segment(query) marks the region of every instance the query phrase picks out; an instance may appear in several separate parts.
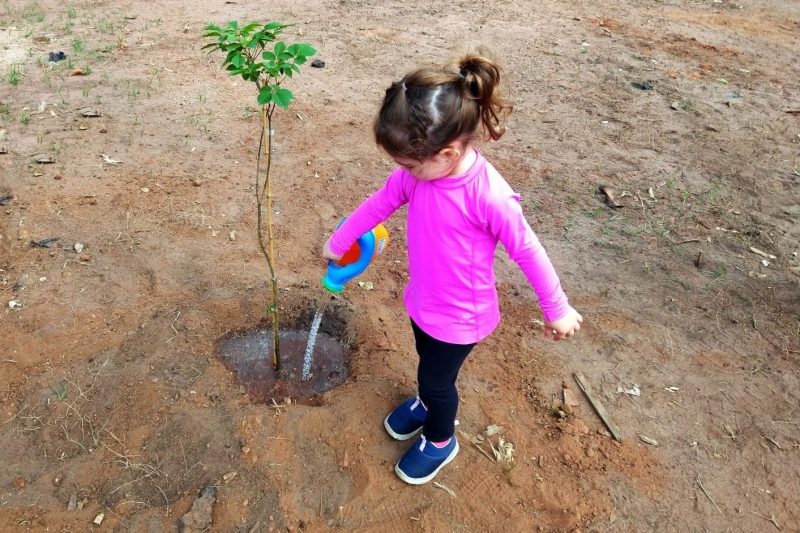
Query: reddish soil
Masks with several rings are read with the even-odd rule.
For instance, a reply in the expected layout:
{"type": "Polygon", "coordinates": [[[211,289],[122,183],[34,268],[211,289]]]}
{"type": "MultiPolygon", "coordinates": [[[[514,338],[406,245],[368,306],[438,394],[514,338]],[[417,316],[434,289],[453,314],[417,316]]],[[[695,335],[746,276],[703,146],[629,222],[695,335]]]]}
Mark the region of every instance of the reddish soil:
{"type": "Polygon", "coordinates": [[[13,196],[0,209],[0,531],[172,531],[205,486],[216,485],[211,531],[800,531],[800,260],[800,63],[800,6],[775,0],[723,1],[455,2],[276,1],[196,2],[0,0],[0,169],[0,197],[13,196]],[[388,410],[414,391],[415,353],[400,295],[406,278],[403,212],[387,221],[393,244],[361,279],[375,283],[370,292],[352,283],[339,304],[346,312],[351,377],[315,402],[256,404],[215,353],[215,344],[228,333],[257,326],[267,303],[267,270],[255,239],[254,169],[258,132],[254,89],[220,70],[221,55],[201,53],[203,26],[230,20],[295,21],[286,39],[313,43],[327,67],[306,69],[290,83],[298,99],[289,111],[278,111],[274,167],[280,284],[286,325],[309,328],[309,309],[322,304],[320,247],[339,219],[382,183],[392,164],[372,143],[369,126],[386,86],[420,62],[444,60],[448,47],[468,38],[488,44],[504,62],[515,105],[506,137],[481,149],[523,197],[525,209],[586,324],[574,341],[551,344],[540,335],[536,297],[502,251],[496,263],[504,317],[501,327],[472,353],[460,377],[460,456],[435,479],[440,485],[406,486],[391,471],[406,445],[390,441],[380,426],[388,410]],[[583,373],[624,436],[614,442],[572,379],[573,372],[583,373]],[[513,443],[513,462],[495,462],[489,445],[470,442],[492,424],[503,428],[488,440],[513,443]],[[575,392],[580,404],[562,418],[556,412],[563,382],[575,392]],[[596,190],[611,185],[624,207],[609,210],[596,190]],[[69,57],[51,67],[46,54],[61,50],[69,57]],[[55,158],[51,165],[30,162],[38,152],[55,158]],[[641,397],[616,392],[637,384],[641,397]],[[58,237],[47,249],[29,242],[58,237]],[[82,117],[88,107],[100,117],[82,117]]]}

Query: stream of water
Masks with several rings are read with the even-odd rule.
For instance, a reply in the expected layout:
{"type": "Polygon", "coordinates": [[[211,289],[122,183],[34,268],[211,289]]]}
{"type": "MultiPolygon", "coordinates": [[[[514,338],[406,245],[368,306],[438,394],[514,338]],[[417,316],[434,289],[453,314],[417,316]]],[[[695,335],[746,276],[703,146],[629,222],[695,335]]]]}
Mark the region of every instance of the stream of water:
{"type": "Polygon", "coordinates": [[[317,308],[310,329],[306,349],[304,355],[302,373],[302,381],[308,381],[311,377],[311,368],[313,360],[313,352],[322,318],[325,310],[325,306],[321,309],[317,308]]]}

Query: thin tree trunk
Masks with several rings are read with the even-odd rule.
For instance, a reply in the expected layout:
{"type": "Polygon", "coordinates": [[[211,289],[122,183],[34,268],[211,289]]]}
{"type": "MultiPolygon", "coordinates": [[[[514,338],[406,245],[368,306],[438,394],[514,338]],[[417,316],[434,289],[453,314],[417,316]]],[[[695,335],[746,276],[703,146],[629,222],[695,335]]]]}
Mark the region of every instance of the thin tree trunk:
{"type": "Polygon", "coordinates": [[[271,106],[261,106],[261,117],[262,127],[259,150],[259,164],[257,170],[257,183],[256,190],[258,211],[257,215],[258,231],[258,241],[262,252],[267,260],[269,268],[272,293],[272,305],[268,308],[272,321],[273,345],[273,365],[276,372],[280,371],[280,347],[278,305],[278,283],[274,261],[274,239],[272,219],[272,187],[270,175],[271,163],[272,123],[272,109],[267,109],[271,106]],[[265,161],[265,180],[260,190],[258,180],[260,174],[260,161],[263,154],[265,161]],[[267,215],[267,238],[265,244],[263,226],[263,211],[266,206],[267,215]]]}

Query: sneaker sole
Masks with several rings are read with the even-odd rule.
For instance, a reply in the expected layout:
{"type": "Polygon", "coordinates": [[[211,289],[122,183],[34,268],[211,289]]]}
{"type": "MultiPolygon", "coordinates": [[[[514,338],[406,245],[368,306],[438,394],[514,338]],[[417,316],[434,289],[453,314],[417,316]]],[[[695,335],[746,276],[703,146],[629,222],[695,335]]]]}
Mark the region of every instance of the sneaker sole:
{"type": "Polygon", "coordinates": [[[389,414],[384,421],[384,427],[388,434],[394,439],[400,441],[405,441],[410,439],[414,437],[422,428],[422,426],[414,431],[410,433],[406,434],[401,434],[394,432],[391,428],[389,424],[389,414]]]}
{"type": "Polygon", "coordinates": [[[416,485],[422,485],[432,480],[438,473],[441,469],[452,461],[458,453],[460,448],[457,440],[453,450],[438,468],[429,475],[421,478],[413,478],[406,475],[399,467],[399,462],[395,467],[395,472],[400,479],[409,484],[416,485]]]}

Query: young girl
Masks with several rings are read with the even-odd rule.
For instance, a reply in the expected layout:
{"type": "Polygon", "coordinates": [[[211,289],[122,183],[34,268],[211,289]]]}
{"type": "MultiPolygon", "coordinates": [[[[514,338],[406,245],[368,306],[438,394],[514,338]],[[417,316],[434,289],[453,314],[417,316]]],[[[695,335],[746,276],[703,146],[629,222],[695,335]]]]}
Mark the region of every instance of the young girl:
{"type": "Polygon", "coordinates": [[[387,433],[397,440],[408,440],[423,431],[394,468],[399,478],[411,484],[425,484],[458,454],[459,447],[453,430],[459,400],[455,384],[460,367],[474,346],[497,327],[500,317],[493,265],[496,243],[501,242],[511,258],[519,265],[537,294],[544,317],[544,336],[557,340],[569,338],[579,329],[583,318],[569,305],[550,260],[524,217],[518,196],[473,145],[480,127],[494,141],[504,134],[503,120],[511,109],[500,89],[501,69],[479,49],[438,68],[419,68],[388,88],[373,129],[377,143],[399,165],[382,187],[363,202],[325,243],[322,256],[338,261],[358,237],[386,219],[401,206],[408,203],[407,237],[410,280],[403,296],[409,314],[419,356],[418,375],[418,395],[395,408],[383,422],[387,433]]]}

